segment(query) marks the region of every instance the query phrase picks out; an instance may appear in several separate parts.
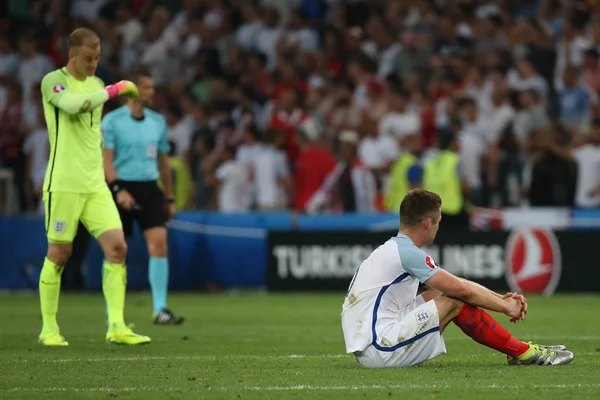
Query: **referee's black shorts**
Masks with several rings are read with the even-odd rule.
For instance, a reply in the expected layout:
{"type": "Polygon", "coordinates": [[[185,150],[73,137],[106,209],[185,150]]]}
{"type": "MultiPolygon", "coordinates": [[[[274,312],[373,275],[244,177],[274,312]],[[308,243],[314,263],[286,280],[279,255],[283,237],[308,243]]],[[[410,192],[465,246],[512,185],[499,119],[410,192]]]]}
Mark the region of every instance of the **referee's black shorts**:
{"type": "MultiPolygon", "coordinates": [[[[129,210],[123,210],[117,202],[125,236],[129,237],[133,232],[133,221],[137,222],[142,231],[152,228],[165,226],[167,220],[164,194],[155,181],[137,182],[120,181],[120,186],[132,195],[136,203],[136,207],[129,210]]],[[[113,196],[116,203],[116,193],[113,196]]]]}

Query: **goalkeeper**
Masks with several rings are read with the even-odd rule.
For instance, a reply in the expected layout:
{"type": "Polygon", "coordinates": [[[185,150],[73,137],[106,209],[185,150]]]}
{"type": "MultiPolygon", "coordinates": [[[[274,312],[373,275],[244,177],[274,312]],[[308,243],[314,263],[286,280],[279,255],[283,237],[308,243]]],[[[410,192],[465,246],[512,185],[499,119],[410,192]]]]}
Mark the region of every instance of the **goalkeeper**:
{"type": "Polygon", "coordinates": [[[118,211],[105,181],[103,165],[103,145],[100,127],[103,103],[118,96],[137,96],[137,88],[132,82],[124,81],[105,87],[101,80],[94,75],[99,61],[101,49],[99,37],[89,29],[79,28],[71,33],[68,40],[69,58],[67,66],[46,74],[41,83],[44,114],[49,134],[50,146],[50,156],[43,188],[43,197],[45,208],[45,225],[48,242],[48,251],[40,274],[39,288],[43,326],[39,338],[40,343],[47,346],[67,346],[68,342],[61,336],[57,320],[57,315],[62,271],[72,252],[72,244],[80,220],[98,241],[104,254],[103,292],[107,302],[109,325],[106,338],[109,343],[124,344],[141,344],[151,342],[149,337],[136,334],[124,323],[124,310],[127,273],[125,263],[127,248],[118,211]]]}

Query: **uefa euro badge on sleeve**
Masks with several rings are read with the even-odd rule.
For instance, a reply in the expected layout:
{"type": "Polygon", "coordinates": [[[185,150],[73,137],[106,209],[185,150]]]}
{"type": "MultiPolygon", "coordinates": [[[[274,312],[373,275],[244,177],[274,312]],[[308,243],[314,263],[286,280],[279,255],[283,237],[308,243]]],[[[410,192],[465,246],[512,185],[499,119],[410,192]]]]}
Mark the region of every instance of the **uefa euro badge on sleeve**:
{"type": "Polygon", "coordinates": [[[438,266],[437,264],[431,256],[427,255],[425,259],[426,264],[431,268],[437,268],[438,266]]]}

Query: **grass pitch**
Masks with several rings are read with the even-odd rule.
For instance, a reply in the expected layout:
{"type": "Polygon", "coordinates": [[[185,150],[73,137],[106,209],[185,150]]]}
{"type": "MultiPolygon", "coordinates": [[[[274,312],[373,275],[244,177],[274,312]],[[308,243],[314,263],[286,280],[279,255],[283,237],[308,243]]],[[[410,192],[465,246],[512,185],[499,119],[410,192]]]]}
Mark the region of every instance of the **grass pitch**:
{"type": "Polygon", "coordinates": [[[412,369],[368,370],[359,368],[352,357],[345,355],[340,323],[340,312],[344,294],[299,294],[289,295],[257,294],[223,295],[171,294],[170,307],[188,318],[183,326],[153,326],[150,319],[151,301],[149,293],[128,294],[126,315],[128,321],[136,324],[135,331],[152,336],[151,345],[134,347],[113,346],[105,344],[104,302],[100,293],[80,294],[62,293],[59,314],[60,327],[70,344],[69,348],[45,348],[36,344],[41,322],[36,294],[0,295],[0,399],[217,399],[369,399],[373,398],[424,399],[600,399],[600,318],[596,315],[600,306],[600,296],[588,295],[575,296],[529,297],[530,311],[526,320],[516,325],[509,324],[507,316],[494,315],[518,337],[546,344],[566,344],[576,355],[571,365],[556,367],[508,366],[504,356],[474,342],[453,325],[444,333],[449,354],[412,369]]]}

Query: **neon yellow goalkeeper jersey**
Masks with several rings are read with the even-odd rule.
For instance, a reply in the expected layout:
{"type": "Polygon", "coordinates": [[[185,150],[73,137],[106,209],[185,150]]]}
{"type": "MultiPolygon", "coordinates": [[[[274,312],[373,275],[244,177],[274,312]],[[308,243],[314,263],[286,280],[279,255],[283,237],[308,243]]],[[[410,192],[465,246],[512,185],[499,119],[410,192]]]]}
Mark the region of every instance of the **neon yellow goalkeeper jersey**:
{"type": "Polygon", "coordinates": [[[46,74],[41,83],[41,89],[45,119],[49,134],[50,148],[50,155],[44,182],[44,191],[53,192],[96,193],[106,189],[103,165],[103,144],[100,126],[102,114],[102,106],[91,109],[89,102],[84,103],[77,113],[68,113],[57,106],[61,97],[68,93],[81,94],[95,92],[104,88],[103,82],[95,76],[87,77],[84,81],[75,79],[65,67],[46,74]]]}

